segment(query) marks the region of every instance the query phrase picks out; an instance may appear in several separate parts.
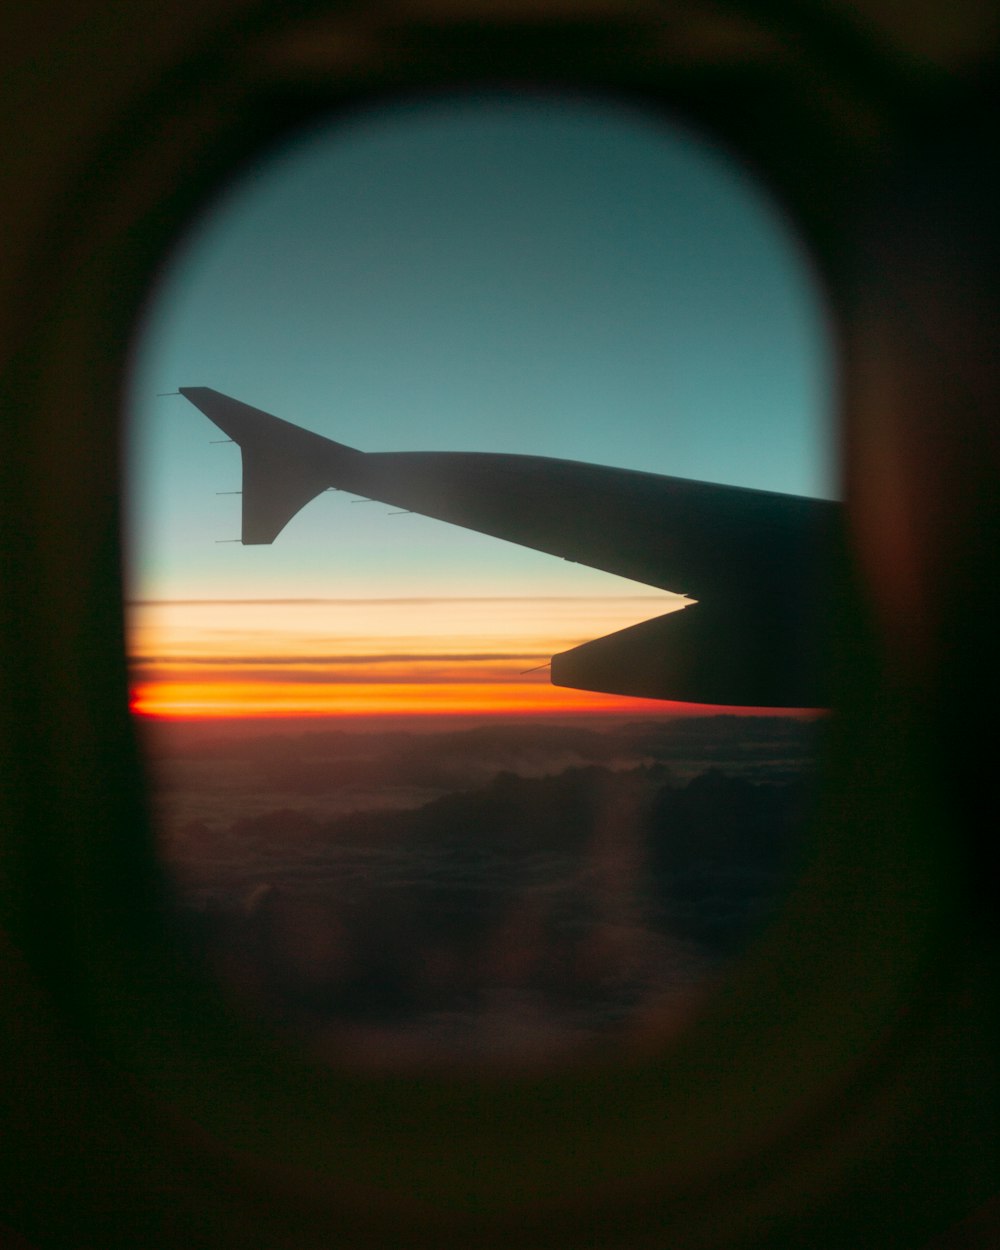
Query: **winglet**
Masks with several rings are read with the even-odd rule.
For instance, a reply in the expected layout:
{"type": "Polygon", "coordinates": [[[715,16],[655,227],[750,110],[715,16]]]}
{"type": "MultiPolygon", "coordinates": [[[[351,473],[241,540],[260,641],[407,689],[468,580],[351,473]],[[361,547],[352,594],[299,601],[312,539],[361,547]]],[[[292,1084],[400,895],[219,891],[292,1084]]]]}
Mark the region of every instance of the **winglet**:
{"type": "Polygon", "coordinates": [[[243,545],[270,544],[296,513],[330,484],[327,466],[332,449],[341,456],[363,458],[364,453],[330,440],[206,387],[181,387],[178,391],[241,447],[243,474],[242,501],[242,540],[243,545]]]}

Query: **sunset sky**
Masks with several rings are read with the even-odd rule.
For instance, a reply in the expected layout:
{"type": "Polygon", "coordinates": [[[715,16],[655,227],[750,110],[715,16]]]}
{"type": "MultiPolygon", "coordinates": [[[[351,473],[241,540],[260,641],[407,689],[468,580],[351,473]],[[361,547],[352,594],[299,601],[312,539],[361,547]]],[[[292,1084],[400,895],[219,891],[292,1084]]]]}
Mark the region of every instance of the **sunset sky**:
{"type": "Polygon", "coordinates": [[[184,398],[156,396],[183,386],[209,386],[362,450],[481,450],[551,455],[791,493],[833,497],[831,349],[818,285],[777,209],[735,161],[686,130],[611,102],[525,95],[494,95],[400,103],[319,127],[257,164],[208,210],[167,263],[137,339],[129,400],[129,624],[137,709],[178,716],[623,710],[666,706],[555,689],[537,667],[557,651],[666,611],[679,602],[665,593],[378,504],[351,505],[343,494],[321,495],[269,547],[218,541],[239,534],[239,497],[240,453],[184,398]]]}

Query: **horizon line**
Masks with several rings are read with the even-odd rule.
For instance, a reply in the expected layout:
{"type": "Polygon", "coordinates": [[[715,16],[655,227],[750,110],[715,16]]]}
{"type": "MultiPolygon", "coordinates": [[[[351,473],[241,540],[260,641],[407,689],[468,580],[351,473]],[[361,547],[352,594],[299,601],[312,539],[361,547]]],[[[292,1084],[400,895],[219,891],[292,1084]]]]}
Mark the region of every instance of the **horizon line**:
{"type": "Polygon", "coordinates": [[[596,600],[639,601],[662,600],[664,596],[674,599],[687,599],[688,597],[677,592],[662,591],[646,594],[616,595],[486,595],[390,596],[386,597],[242,598],[124,598],[125,606],[160,606],[175,605],[184,606],[203,605],[207,606],[242,605],[390,604],[469,603],[519,602],[592,602],[596,600]]]}

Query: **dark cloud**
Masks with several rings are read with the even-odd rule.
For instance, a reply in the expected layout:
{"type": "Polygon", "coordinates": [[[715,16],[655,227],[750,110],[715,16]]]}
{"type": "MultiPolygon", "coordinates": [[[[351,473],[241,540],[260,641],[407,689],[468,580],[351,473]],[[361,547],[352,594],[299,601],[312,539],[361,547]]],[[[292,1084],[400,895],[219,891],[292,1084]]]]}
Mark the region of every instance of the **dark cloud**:
{"type": "MultiPolygon", "coordinates": [[[[445,669],[439,670],[429,666],[418,671],[406,671],[399,673],[384,670],[374,673],[361,673],[330,668],[313,672],[296,668],[268,670],[256,669],[243,670],[237,669],[227,670],[225,676],[229,681],[243,678],[261,683],[266,690],[266,681],[292,685],[365,686],[387,685],[398,686],[442,686],[453,685],[466,686],[470,684],[509,686],[511,679],[509,673],[485,671],[445,669]]],[[[163,670],[158,670],[158,676],[163,677],[163,670]]]]}
{"type": "Polygon", "coordinates": [[[492,723],[451,731],[363,734],[340,730],[271,733],[257,738],[203,740],[197,755],[173,760],[189,787],[216,785],[214,817],[182,820],[184,791],[174,791],[165,807],[160,841],[198,945],[246,1004],[330,1053],[347,1053],[354,1037],[366,1056],[391,1053],[397,1060],[485,1053],[502,1043],[528,1059],[536,1049],[628,1032],[667,1004],[675,1022],[687,1016],[711,985],[721,961],[741,950],[779,903],[795,858],[817,728],[789,718],[713,717],[624,723],[598,728],[572,724],[492,723]],[[241,767],[257,782],[257,809],[231,782],[241,767]],[[337,794],[351,801],[367,786],[370,806],[338,807],[337,794]],[[293,801],[280,808],[273,800],[279,785],[293,801]],[[405,792],[409,805],[388,802],[405,792]]]}
{"type": "MultiPolygon", "coordinates": [[[[744,776],[796,776],[814,759],[822,724],[788,717],[711,716],[618,721],[581,717],[566,721],[538,717],[525,719],[500,718],[454,729],[446,718],[410,719],[407,729],[354,731],[352,722],[267,722],[250,732],[237,722],[174,723],[150,721],[142,727],[162,784],[191,791],[213,787],[213,771],[223,760],[234,770],[244,769],[244,790],[261,796],[273,806],[290,803],[299,794],[338,790],[347,784],[368,789],[406,784],[432,792],[482,784],[503,770],[531,777],[593,762],[626,767],[649,763],[666,764],[679,777],[688,777],[713,765],[744,776]]],[[[235,806],[243,800],[232,771],[215,773],[215,783],[235,806]]]]}

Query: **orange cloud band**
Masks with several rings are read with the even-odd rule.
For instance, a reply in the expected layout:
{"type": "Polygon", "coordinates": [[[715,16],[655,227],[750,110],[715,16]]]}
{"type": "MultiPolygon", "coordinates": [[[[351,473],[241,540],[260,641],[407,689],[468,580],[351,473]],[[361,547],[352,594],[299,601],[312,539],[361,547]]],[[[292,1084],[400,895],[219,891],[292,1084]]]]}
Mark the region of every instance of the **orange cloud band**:
{"type": "Polygon", "coordinates": [[[548,657],[585,639],[632,623],[666,601],[678,607],[676,596],[607,599],[519,600],[320,601],[294,604],[282,601],[234,603],[170,601],[134,605],[129,623],[134,711],[146,716],[182,718],[492,714],[706,713],[705,706],[597,694],[552,686],[545,668],[548,657]]]}
{"type": "Polygon", "coordinates": [[[670,706],[655,700],[628,699],[554,687],[546,682],[390,682],[321,682],[166,681],[135,684],[132,693],[132,709],[140,714],[176,718],[393,715],[581,713],[652,711],[662,714],[670,706]]]}

